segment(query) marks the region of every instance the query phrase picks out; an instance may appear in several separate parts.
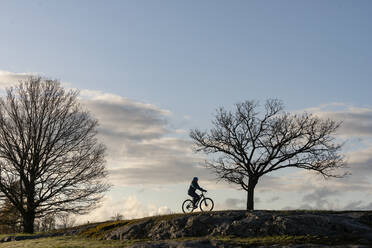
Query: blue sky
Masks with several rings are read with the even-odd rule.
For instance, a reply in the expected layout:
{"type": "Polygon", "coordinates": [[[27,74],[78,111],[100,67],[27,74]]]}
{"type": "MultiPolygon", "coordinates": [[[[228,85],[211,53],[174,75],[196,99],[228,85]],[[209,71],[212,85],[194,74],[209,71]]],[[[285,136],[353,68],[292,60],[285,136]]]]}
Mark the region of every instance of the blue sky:
{"type": "Polygon", "coordinates": [[[372,61],[371,2],[366,1],[155,1],[39,1],[1,1],[0,27],[2,31],[0,65],[4,70],[20,72],[37,72],[66,81],[73,82],[76,86],[117,93],[133,99],[152,102],[162,107],[191,115],[195,113],[200,117],[214,110],[217,105],[228,105],[244,99],[275,97],[283,99],[289,108],[308,107],[315,104],[342,101],[358,104],[369,105],[369,98],[372,61]]]}
{"type": "MultiPolygon", "coordinates": [[[[263,101],[268,98],[283,99],[288,111],[311,109],[316,112],[326,113],[349,123],[346,131],[352,129],[356,115],[369,117],[362,120],[362,126],[368,129],[371,108],[372,74],[372,1],[366,1],[157,1],[41,1],[0,1],[0,69],[7,80],[25,73],[36,73],[58,79],[70,86],[80,89],[93,99],[106,100],[115,96],[124,98],[114,103],[152,112],[155,118],[165,119],[166,126],[157,129],[164,139],[160,142],[148,141],[147,145],[176,145],[165,138],[182,139],[175,143],[186,141],[189,128],[209,128],[213,111],[220,106],[231,108],[234,103],[251,99],[263,101]],[[162,128],[174,130],[163,133],[162,128]]],[[[167,207],[177,212],[178,201],[185,197],[183,191],[187,187],[186,179],[180,183],[165,183],[154,193],[157,182],[135,182],[116,187],[108,196],[114,198],[122,197],[138,204],[150,204],[153,209],[167,207]],[[170,190],[169,197],[161,193],[164,189],[170,190]]],[[[355,143],[358,150],[370,148],[369,132],[349,134],[350,148],[355,143]]],[[[244,199],[242,192],[222,187],[215,192],[216,199],[224,203],[230,194],[233,199],[244,199]]],[[[340,208],[359,199],[367,191],[363,189],[349,193],[357,197],[346,197],[350,202],[340,200],[340,208]]],[[[174,161],[186,160],[194,162],[194,155],[181,156],[178,149],[164,153],[174,157],[174,161]]],[[[111,168],[121,168],[130,164],[121,151],[122,160],[109,159],[111,168]]],[[[273,207],[280,208],[298,203],[291,203],[283,189],[282,201],[273,207]]],[[[261,200],[261,208],[273,206],[269,201],[275,196],[268,193],[266,199],[261,200]]],[[[123,125],[124,117],[110,124],[104,120],[103,128],[123,125]]],[[[301,198],[301,194],[313,194],[317,192],[298,191],[298,199],[306,201],[312,197],[301,198]]],[[[91,103],[95,112],[104,107],[91,103]]],[[[152,122],[145,118],[142,120],[158,125],[163,122],[152,122]]],[[[106,137],[106,142],[119,143],[106,137]]],[[[123,149],[131,150],[122,141],[123,149]]],[[[141,168],[146,162],[136,164],[141,168]]],[[[126,128],[135,122],[127,122],[126,128]]],[[[150,208],[145,207],[144,214],[150,208]]]]}

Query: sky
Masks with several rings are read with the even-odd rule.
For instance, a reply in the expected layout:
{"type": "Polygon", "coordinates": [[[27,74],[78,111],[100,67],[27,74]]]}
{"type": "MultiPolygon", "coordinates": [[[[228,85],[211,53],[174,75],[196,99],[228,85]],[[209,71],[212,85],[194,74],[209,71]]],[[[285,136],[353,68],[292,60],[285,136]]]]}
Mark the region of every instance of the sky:
{"type": "Polygon", "coordinates": [[[105,220],[118,213],[130,218],[181,211],[182,201],[187,198],[187,189],[193,176],[199,176],[201,186],[208,189],[208,195],[214,199],[217,209],[244,209],[246,194],[235,186],[216,181],[214,176],[203,167],[203,156],[192,151],[192,142],[188,136],[190,129],[197,128],[204,130],[212,127],[211,122],[216,109],[221,106],[231,110],[238,101],[253,100],[263,102],[269,98],[280,98],[289,112],[307,112],[344,122],[336,137],[345,144],[343,150],[352,174],[346,178],[325,180],[312,172],[297,170],[283,170],[265,177],[257,184],[256,197],[256,209],[371,209],[372,173],[372,48],[372,1],[317,0],[309,1],[182,1],[178,0],[144,1],[68,1],[12,1],[2,0],[0,6],[0,86],[2,90],[32,75],[40,75],[61,81],[65,87],[79,89],[81,101],[100,122],[99,139],[108,146],[107,163],[112,189],[105,196],[100,208],[85,216],[78,217],[80,221],[105,220]]]}

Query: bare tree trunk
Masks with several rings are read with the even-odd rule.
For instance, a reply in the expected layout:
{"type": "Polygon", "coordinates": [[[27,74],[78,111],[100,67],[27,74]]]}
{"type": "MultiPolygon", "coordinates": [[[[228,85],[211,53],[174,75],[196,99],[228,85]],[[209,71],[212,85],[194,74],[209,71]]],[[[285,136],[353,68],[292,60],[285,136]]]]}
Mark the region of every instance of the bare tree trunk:
{"type": "Polygon", "coordinates": [[[256,185],[258,181],[258,178],[254,177],[250,177],[249,180],[248,184],[247,197],[247,210],[254,210],[254,190],[256,185]]]}
{"type": "Polygon", "coordinates": [[[28,212],[24,214],[23,219],[23,232],[26,233],[30,233],[30,234],[34,233],[34,227],[35,213],[33,212],[28,212]]]}

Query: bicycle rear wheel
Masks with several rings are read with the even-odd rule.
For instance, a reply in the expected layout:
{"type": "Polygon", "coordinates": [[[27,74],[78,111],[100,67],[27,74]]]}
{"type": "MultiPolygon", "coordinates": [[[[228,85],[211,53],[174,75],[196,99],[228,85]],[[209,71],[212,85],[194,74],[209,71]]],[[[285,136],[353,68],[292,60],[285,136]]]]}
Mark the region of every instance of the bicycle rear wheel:
{"type": "Polygon", "coordinates": [[[189,213],[193,212],[194,208],[193,205],[193,201],[189,199],[188,199],[184,201],[182,205],[182,209],[184,213],[189,213]]]}
{"type": "Polygon", "coordinates": [[[201,201],[200,206],[201,211],[205,212],[206,211],[212,211],[214,206],[214,203],[212,199],[210,198],[205,198],[201,201]]]}

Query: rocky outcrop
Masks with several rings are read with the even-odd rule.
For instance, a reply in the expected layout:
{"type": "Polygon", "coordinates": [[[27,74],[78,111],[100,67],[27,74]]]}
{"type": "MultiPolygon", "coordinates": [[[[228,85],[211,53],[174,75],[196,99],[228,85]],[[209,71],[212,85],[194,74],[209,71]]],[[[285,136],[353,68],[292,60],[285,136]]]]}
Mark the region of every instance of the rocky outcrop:
{"type": "Polygon", "coordinates": [[[183,214],[179,214],[151,217],[141,219],[99,223],[95,223],[47,233],[34,235],[20,235],[1,238],[0,243],[21,240],[65,235],[70,236],[78,235],[84,237],[111,240],[124,240],[125,247],[138,248],[167,248],[200,247],[204,248],[217,247],[229,248],[242,247],[286,247],[290,248],[311,247],[372,247],[372,212],[364,211],[333,212],[329,211],[216,211],[218,212],[183,214]],[[280,237],[290,237],[284,242],[280,241],[280,237]],[[253,240],[258,237],[258,241],[253,240]]]}
{"type": "MultiPolygon", "coordinates": [[[[105,235],[105,239],[118,239],[122,240],[145,239],[155,241],[193,237],[215,237],[222,236],[245,237],[279,236],[282,235],[299,236],[306,235],[335,238],[339,237],[352,240],[365,244],[372,244],[372,212],[357,212],[287,211],[220,211],[222,212],[200,213],[196,213],[188,215],[176,215],[172,218],[168,217],[164,219],[160,217],[149,218],[119,227],[109,232],[105,235]]],[[[159,247],[168,247],[166,246],[161,246],[161,241],[159,247]]]]}

